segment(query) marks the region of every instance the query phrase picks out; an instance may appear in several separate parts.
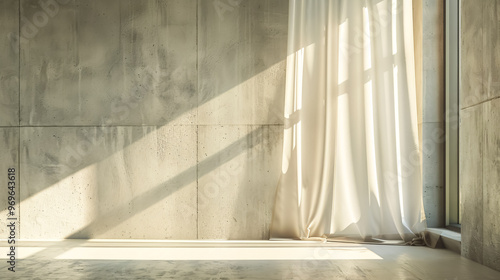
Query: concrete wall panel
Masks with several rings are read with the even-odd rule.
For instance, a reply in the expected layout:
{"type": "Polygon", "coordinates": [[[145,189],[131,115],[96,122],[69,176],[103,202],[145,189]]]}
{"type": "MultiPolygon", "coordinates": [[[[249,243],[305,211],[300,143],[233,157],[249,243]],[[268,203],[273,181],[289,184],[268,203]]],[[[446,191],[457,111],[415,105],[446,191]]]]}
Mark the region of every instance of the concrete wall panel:
{"type": "Polygon", "coordinates": [[[445,154],[442,152],[445,148],[445,128],[443,122],[437,123],[431,123],[422,123],[422,131],[424,138],[422,144],[422,157],[424,164],[422,168],[423,180],[423,194],[424,208],[428,227],[442,227],[443,219],[445,216],[445,209],[444,205],[445,197],[445,187],[444,183],[445,179],[445,154]]]}
{"type": "Polygon", "coordinates": [[[21,128],[22,206],[21,220],[22,238],[33,239],[72,238],[126,238],[175,239],[196,239],[196,210],[186,206],[196,202],[196,126],[162,126],[164,127],[55,128],[51,127],[21,128]]]}
{"type": "Polygon", "coordinates": [[[199,190],[198,195],[199,239],[269,239],[269,229],[274,201],[275,193],[281,170],[282,134],[282,126],[278,125],[262,126],[201,126],[199,130],[199,190]]]}
{"type": "Polygon", "coordinates": [[[482,78],[484,91],[488,98],[500,97],[500,17],[500,2],[493,0],[485,0],[483,4],[483,43],[482,47],[483,51],[483,67],[482,78]]]}
{"type": "Polygon", "coordinates": [[[255,1],[200,1],[199,40],[199,124],[281,124],[284,100],[288,20],[288,1],[259,0],[255,1]]]}
{"type": "Polygon", "coordinates": [[[461,39],[460,54],[461,58],[460,65],[462,65],[461,71],[460,92],[460,105],[462,108],[477,104],[487,98],[487,94],[484,92],[482,80],[483,74],[483,21],[483,2],[462,0],[461,7],[461,39]]]}
{"type": "MultiPolygon", "coordinates": [[[[15,128],[0,128],[0,171],[4,179],[0,193],[0,224],[2,225],[0,228],[0,235],[3,238],[8,238],[10,230],[5,226],[9,224],[7,218],[17,218],[17,220],[11,220],[17,223],[16,234],[19,233],[19,213],[20,195],[19,197],[20,190],[19,186],[20,182],[18,163],[19,129],[15,128]],[[9,205],[15,207],[14,212],[15,215],[10,215],[8,198],[10,189],[8,187],[12,185],[15,187],[13,196],[15,205],[9,205]],[[15,179],[13,180],[7,180],[10,167],[11,168],[15,168],[15,179]],[[13,182],[15,184],[9,184],[6,182],[13,182]]],[[[17,234],[16,238],[20,238],[17,234]]]]}
{"type": "Polygon", "coordinates": [[[460,173],[462,232],[462,254],[466,257],[500,271],[500,221],[498,213],[500,212],[499,196],[500,190],[499,181],[500,167],[500,126],[500,106],[499,60],[500,2],[492,0],[479,1],[462,0],[461,5],[462,28],[461,32],[462,40],[461,63],[462,67],[461,92],[460,162],[460,173]]]}
{"type": "Polygon", "coordinates": [[[444,203],[445,193],[445,118],[445,79],[444,72],[445,68],[444,61],[444,0],[421,0],[422,10],[422,38],[421,45],[422,51],[420,59],[422,60],[422,98],[421,103],[422,107],[421,140],[423,175],[423,198],[428,227],[445,227],[445,221],[444,203]]]}
{"type": "Polygon", "coordinates": [[[496,99],[485,104],[484,124],[485,128],[484,139],[483,171],[486,176],[483,177],[483,208],[483,263],[488,266],[500,271],[500,214],[500,123],[500,99],[496,99]]]}
{"type": "Polygon", "coordinates": [[[422,62],[423,78],[422,82],[423,98],[423,122],[429,123],[444,122],[445,99],[444,86],[445,88],[444,73],[444,17],[444,1],[440,0],[423,0],[422,27],[422,44],[422,62]]]}
{"type": "Polygon", "coordinates": [[[21,123],[25,125],[142,125],[159,125],[174,123],[192,124],[196,118],[197,94],[196,51],[196,0],[184,1],[116,1],[70,1],[66,4],[58,4],[51,15],[47,16],[40,1],[23,0],[21,7],[22,18],[26,20],[26,26],[34,28],[30,39],[22,42],[21,53],[23,60],[21,71],[24,78],[21,83],[22,93],[21,123]],[[46,21],[38,25],[40,15],[46,15],[46,21]]]}
{"type": "Polygon", "coordinates": [[[483,175],[482,177],[483,163],[482,158],[484,154],[483,139],[483,106],[474,106],[461,112],[462,121],[460,129],[460,175],[459,179],[461,190],[461,205],[462,211],[461,215],[462,229],[462,255],[468,258],[481,262],[483,250],[483,175]]]}
{"type": "Polygon", "coordinates": [[[14,126],[19,124],[19,37],[18,33],[19,27],[19,8],[18,1],[14,0],[8,0],[4,1],[0,1],[0,38],[2,38],[0,41],[0,126],[14,126]]]}

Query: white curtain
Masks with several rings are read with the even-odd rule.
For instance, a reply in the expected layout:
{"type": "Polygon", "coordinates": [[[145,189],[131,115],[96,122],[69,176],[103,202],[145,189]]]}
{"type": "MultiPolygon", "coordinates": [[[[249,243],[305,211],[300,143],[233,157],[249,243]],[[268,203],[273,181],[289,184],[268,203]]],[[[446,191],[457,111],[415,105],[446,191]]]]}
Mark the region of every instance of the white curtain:
{"type": "Polygon", "coordinates": [[[277,191],[270,238],[351,238],[365,240],[409,240],[426,227],[423,209],[420,159],[418,137],[413,43],[412,2],[404,0],[290,0],[284,139],[282,174],[277,191]]]}

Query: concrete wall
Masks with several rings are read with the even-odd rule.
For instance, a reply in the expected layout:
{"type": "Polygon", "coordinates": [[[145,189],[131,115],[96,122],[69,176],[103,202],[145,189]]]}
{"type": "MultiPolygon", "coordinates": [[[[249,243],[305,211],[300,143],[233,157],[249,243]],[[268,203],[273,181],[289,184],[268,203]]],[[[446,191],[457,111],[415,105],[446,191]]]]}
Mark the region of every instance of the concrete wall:
{"type": "MultiPolygon", "coordinates": [[[[19,239],[91,238],[208,239],[267,239],[275,189],[281,167],[282,119],[288,15],[288,0],[254,0],[250,1],[202,0],[79,1],[75,0],[0,0],[0,108],[0,171],[6,173],[9,166],[17,167],[19,239]]],[[[1,194],[0,223],[6,223],[6,196],[1,194]]],[[[5,229],[1,226],[0,235],[5,236],[5,229]]]]}
{"type": "MultiPolygon", "coordinates": [[[[19,79],[19,41],[17,36],[19,28],[19,6],[16,0],[0,1],[0,39],[0,171],[6,180],[7,178],[8,169],[15,168],[18,176],[19,153],[19,79]]],[[[7,181],[3,181],[0,196],[0,225],[7,225],[8,189],[7,181]]],[[[7,226],[0,226],[0,234],[3,238],[7,238],[8,230],[7,226]]],[[[16,196],[19,197],[18,186],[15,186],[16,196]]],[[[20,183],[17,177],[14,183],[20,183]]],[[[17,216],[9,216],[14,219],[17,216]]],[[[11,205],[16,208],[18,205],[11,205]]]]}
{"type": "Polygon", "coordinates": [[[416,47],[416,57],[421,63],[417,63],[417,70],[422,71],[417,76],[417,88],[417,92],[421,94],[419,102],[422,112],[419,118],[419,131],[422,138],[421,140],[423,175],[423,196],[425,213],[428,227],[445,227],[445,113],[444,38],[444,0],[414,0],[415,14],[420,16],[421,28],[414,29],[417,33],[415,37],[416,41],[420,41],[421,45],[416,47]]]}
{"type": "Polygon", "coordinates": [[[461,92],[460,101],[461,105],[460,116],[461,121],[460,130],[460,177],[461,199],[462,246],[462,255],[500,271],[500,142],[500,12],[500,2],[493,0],[478,1],[468,0],[461,0],[461,92]]]}

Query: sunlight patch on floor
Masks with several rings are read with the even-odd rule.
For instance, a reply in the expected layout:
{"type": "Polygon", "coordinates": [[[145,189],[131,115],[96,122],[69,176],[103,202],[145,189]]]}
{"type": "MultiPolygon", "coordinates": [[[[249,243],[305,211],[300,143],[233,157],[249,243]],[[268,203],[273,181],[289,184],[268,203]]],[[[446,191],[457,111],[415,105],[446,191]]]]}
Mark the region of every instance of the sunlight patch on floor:
{"type": "MultiPolygon", "coordinates": [[[[16,255],[20,260],[34,256],[40,257],[49,256],[58,260],[382,260],[380,256],[365,246],[329,246],[324,243],[311,243],[306,247],[296,243],[264,242],[188,242],[184,243],[180,242],[171,243],[165,242],[149,242],[145,243],[137,242],[99,242],[68,243],[64,244],[55,242],[51,244],[30,244],[26,246],[17,247],[16,255]]],[[[0,259],[6,259],[8,247],[0,247],[0,259]]]]}

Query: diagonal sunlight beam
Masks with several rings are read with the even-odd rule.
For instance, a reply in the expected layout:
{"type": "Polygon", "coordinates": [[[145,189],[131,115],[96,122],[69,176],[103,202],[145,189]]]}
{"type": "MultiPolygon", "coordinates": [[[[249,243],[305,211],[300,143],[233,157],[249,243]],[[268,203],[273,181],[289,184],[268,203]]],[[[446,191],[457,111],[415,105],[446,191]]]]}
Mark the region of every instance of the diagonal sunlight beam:
{"type": "MultiPolygon", "coordinates": [[[[134,198],[130,202],[137,206],[135,213],[128,213],[125,205],[118,207],[96,218],[92,222],[68,236],[64,239],[78,239],[89,232],[96,234],[101,234],[125,221],[129,218],[145,210],[150,206],[162,200],[188,184],[195,181],[200,177],[209,173],[223,164],[228,162],[246,150],[253,148],[261,142],[264,127],[261,125],[224,149],[200,162],[196,165],[185,170],[169,180],[134,198]],[[110,225],[105,230],[99,225],[103,224],[110,225]],[[247,140],[252,138],[252,142],[247,140]]],[[[64,244],[72,244],[73,247],[86,242],[86,239],[81,239],[81,243],[72,243],[63,241],[59,244],[53,246],[31,256],[29,258],[35,258],[39,256],[45,256],[50,251],[50,257],[55,257],[72,248],[67,246],[65,248],[64,244]],[[51,251],[48,249],[59,246],[62,250],[51,251]]]]}
{"type": "MultiPolygon", "coordinates": [[[[263,127],[259,127],[217,153],[198,163],[198,164],[187,169],[167,181],[140,195],[131,200],[130,203],[137,205],[137,210],[134,214],[140,213],[151,205],[170,195],[179,189],[195,181],[200,177],[207,174],[216,168],[236,157],[244,151],[241,147],[252,148],[260,142],[263,127]],[[248,144],[247,138],[258,140],[248,144]]],[[[99,223],[108,225],[115,226],[124,221],[131,215],[129,214],[124,214],[126,206],[121,206],[99,217],[88,225],[74,233],[66,238],[77,238],[88,231],[93,231],[99,223]]],[[[102,230],[99,234],[106,232],[102,230]]]]}
{"type": "MultiPolygon", "coordinates": [[[[212,101],[234,90],[238,87],[244,85],[261,76],[269,75],[269,72],[276,72],[279,65],[285,61],[285,57],[277,57],[275,62],[264,69],[257,69],[253,74],[242,77],[238,82],[225,87],[221,89],[217,93],[209,95],[205,95],[201,98],[202,87],[198,88],[198,96],[194,106],[188,106],[185,110],[177,111],[172,115],[172,119],[167,120],[163,123],[159,124],[146,124],[143,126],[154,126],[163,127],[175,122],[180,117],[187,112],[194,109],[200,108],[208,104],[212,101]]],[[[83,137],[71,146],[66,147],[69,151],[62,151],[68,154],[73,154],[79,157],[81,162],[73,168],[72,164],[68,167],[63,163],[51,168],[54,169],[59,169],[60,175],[56,180],[50,179],[46,181],[54,185],[59,180],[66,178],[91,165],[111,157],[120,151],[106,153],[101,155],[95,160],[91,158],[91,153],[96,141],[95,139],[88,139],[83,137]],[[86,151],[82,154],[77,154],[82,150],[81,146],[91,151],[86,151]]],[[[128,126],[119,124],[120,125],[90,125],[87,127],[95,127],[99,135],[107,135],[107,130],[115,127],[128,126]]],[[[50,188],[51,185],[44,185],[37,188],[31,193],[29,197],[25,197],[21,202],[45,189],[50,188]]],[[[125,148],[147,136],[146,134],[132,139],[125,148]]],[[[19,147],[21,153],[27,152],[26,146],[19,147]]],[[[131,110],[136,110],[140,107],[138,102],[131,110]]],[[[24,168],[33,168],[31,165],[24,168]]],[[[43,127],[45,126],[39,125],[35,127],[43,127]]],[[[282,113],[274,111],[275,114],[282,113]]],[[[22,182],[20,185],[24,185],[22,182]]]]}
{"type": "Polygon", "coordinates": [[[347,247],[335,248],[308,247],[290,248],[283,247],[281,248],[257,248],[253,247],[225,248],[216,247],[208,248],[138,248],[117,247],[76,247],[55,258],[61,260],[169,260],[242,260],[246,261],[255,260],[311,260],[315,261],[322,260],[382,260],[382,257],[365,247],[355,247],[351,248],[347,247]]]}

